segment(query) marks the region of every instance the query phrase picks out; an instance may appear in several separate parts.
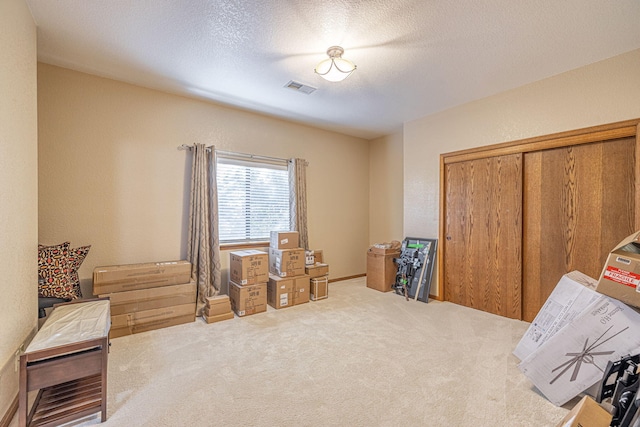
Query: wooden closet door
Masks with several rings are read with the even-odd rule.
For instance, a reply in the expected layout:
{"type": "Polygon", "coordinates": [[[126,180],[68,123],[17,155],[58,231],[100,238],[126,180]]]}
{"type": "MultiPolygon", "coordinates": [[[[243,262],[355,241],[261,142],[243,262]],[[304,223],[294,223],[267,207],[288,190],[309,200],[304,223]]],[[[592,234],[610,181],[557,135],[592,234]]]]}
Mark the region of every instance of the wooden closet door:
{"type": "Polygon", "coordinates": [[[576,269],[598,280],[607,255],[616,244],[634,231],[635,196],[635,138],[625,138],[611,141],[599,142],[527,153],[524,158],[524,200],[523,283],[523,320],[532,321],[563,274],[576,269]]]}
{"type": "Polygon", "coordinates": [[[511,318],[521,319],[521,313],[522,175],[522,153],[447,164],[445,168],[445,187],[444,296],[448,301],[511,318]]]}

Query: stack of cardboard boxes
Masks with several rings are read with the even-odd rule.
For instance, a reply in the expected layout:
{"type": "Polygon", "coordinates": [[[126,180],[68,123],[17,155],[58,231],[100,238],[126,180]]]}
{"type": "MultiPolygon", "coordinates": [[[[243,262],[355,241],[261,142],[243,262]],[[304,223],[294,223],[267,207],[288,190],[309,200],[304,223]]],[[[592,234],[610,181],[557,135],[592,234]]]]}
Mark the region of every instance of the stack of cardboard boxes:
{"type": "Polygon", "coordinates": [[[191,264],[186,261],[165,262],[96,267],[93,273],[93,294],[110,298],[111,326],[110,337],[112,338],[195,321],[196,299],[196,284],[191,280],[191,264]]]}
{"type": "Polygon", "coordinates": [[[308,251],[306,257],[307,264],[304,271],[310,276],[310,299],[314,301],[324,299],[328,297],[328,278],[329,268],[328,264],[323,263],[323,254],[321,250],[316,250],[312,251],[308,251]]]}
{"type": "Polygon", "coordinates": [[[269,259],[268,304],[277,309],[309,302],[309,288],[310,282],[309,275],[305,274],[305,250],[299,247],[299,232],[271,232],[270,246],[268,255],[269,259]]]}
{"type": "Polygon", "coordinates": [[[242,250],[238,251],[230,252],[229,283],[229,295],[233,311],[239,316],[243,316],[250,315],[266,311],[267,297],[267,283],[269,279],[268,268],[268,254],[258,250],[242,250]]]}
{"type": "Polygon", "coordinates": [[[231,308],[230,300],[228,295],[219,295],[206,298],[206,304],[204,308],[203,316],[206,323],[213,323],[234,318],[233,312],[231,308]]]}

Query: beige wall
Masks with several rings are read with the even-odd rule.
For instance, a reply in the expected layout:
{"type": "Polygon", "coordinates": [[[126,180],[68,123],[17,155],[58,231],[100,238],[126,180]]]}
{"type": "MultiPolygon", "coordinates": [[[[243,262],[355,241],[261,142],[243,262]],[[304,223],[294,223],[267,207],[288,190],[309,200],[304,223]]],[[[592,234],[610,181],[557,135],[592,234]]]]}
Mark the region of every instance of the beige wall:
{"type": "Polygon", "coordinates": [[[373,244],[395,240],[402,241],[403,237],[403,133],[402,131],[370,141],[369,166],[369,243],[373,244]]]}
{"type": "Polygon", "coordinates": [[[0,265],[0,329],[0,419],[4,415],[18,391],[18,376],[15,370],[15,353],[34,330],[37,323],[37,127],[36,62],[36,27],[24,0],[2,0],[0,4],[0,257],[3,261],[0,265]]]}
{"type": "MultiPolygon", "coordinates": [[[[309,241],[312,248],[323,249],[333,278],[365,273],[365,252],[368,245],[368,155],[369,149],[367,141],[180,96],[160,92],[40,63],[38,69],[39,155],[39,240],[49,244],[70,240],[73,246],[92,244],[92,249],[80,270],[83,289],[90,289],[91,274],[95,266],[178,259],[186,256],[186,217],[188,213],[187,171],[190,153],[176,150],[180,144],[204,143],[225,150],[284,158],[298,157],[307,159],[309,241]]],[[[228,266],[228,254],[223,252],[223,269],[228,266]]]]}
{"type": "Polygon", "coordinates": [[[439,222],[439,155],[446,152],[560,132],[640,117],[640,49],[625,54],[490,97],[404,124],[404,234],[437,238],[439,222]]]}

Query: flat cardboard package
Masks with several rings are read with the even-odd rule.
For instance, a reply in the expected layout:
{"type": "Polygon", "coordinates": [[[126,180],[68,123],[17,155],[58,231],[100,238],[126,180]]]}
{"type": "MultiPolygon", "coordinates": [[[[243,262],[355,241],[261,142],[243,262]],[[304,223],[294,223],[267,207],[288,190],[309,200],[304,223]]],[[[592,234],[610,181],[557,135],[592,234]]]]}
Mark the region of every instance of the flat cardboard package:
{"type": "Polygon", "coordinates": [[[226,320],[229,320],[234,318],[234,314],[231,310],[227,313],[220,314],[209,316],[203,316],[207,324],[214,323],[226,320]]]}
{"type": "Polygon", "coordinates": [[[324,299],[328,297],[328,276],[321,277],[315,277],[310,279],[310,299],[314,301],[324,299]]]}
{"type": "Polygon", "coordinates": [[[614,248],[610,253],[602,271],[596,290],[601,293],[620,300],[625,303],[636,307],[640,307],[640,231],[627,237],[614,248]]]}
{"type": "Polygon", "coordinates": [[[191,278],[191,264],[187,261],[182,260],[180,261],[175,261],[108,266],[96,267],[93,273],[93,292],[95,295],[173,285],[182,284],[189,282],[191,278]]]}
{"type": "Polygon", "coordinates": [[[271,231],[270,238],[270,247],[276,249],[294,249],[299,247],[299,233],[296,231],[279,232],[275,231],[271,231]]]}
{"type": "Polygon", "coordinates": [[[612,415],[589,396],[584,396],[563,419],[556,427],[609,427],[612,420],[612,415]]]}
{"type": "Polygon", "coordinates": [[[560,280],[540,310],[513,352],[515,356],[522,360],[542,345],[559,330],[581,313],[591,303],[601,296],[594,290],[597,284],[596,280],[578,271],[573,271],[562,276],[560,280]]]}
{"type": "Polygon", "coordinates": [[[195,317],[196,303],[191,304],[184,304],[173,306],[116,315],[111,315],[111,328],[109,336],[112,338],[148,331],[195,321],[195,317]]]}
{"type": "Polygon", "coordinates": [[[310,279],[308,275],[303,275],[301,276],[293,277],[294,287],[293,304],[297,305],[309,302],[310,298],[310,279]]]}
{"type": "Polygon", "coordinates": [[[400,252],[392,252],[385,254],[379,254],[372,251],[367,252],[367,265],[366,286],[373,289],[383,292],[388,292],[392,290],[392,286],[395,282],[397,271],[397,266],[393,260],[400,256],[400,252]]]}
{"type": "Polygon", "coordinates": [[[313,264],[315,265],[307,266],[305,268],[305,273],[309,275],[311,277],[309,278],[321,277],[326,276],[329,272],[329,268],[328,264],[318,263],[313,264]]]}
{"type": "Polygon", "coordinates": [[[111,316],[116,315],[173,306],[192,303],[196,303],[196,284],[194,280],[189,283],[129,291],[118,292],[107,294],[99,294],[100,298],[106,297],[110,298],[111,312],[111,316]]]}
{"type": "Polygon", "coordinates": [[[269,248],[269,273],[282,277],[288,277],[299,276],[305,274],[305,253],[304,249],[288,249],[280,250],[272,248],[269,248]]]}
{"type": "Polygon", "coordinates": [[[243,250],[230,252],[230,280],[241,285],[250,285],[268,282],[269,268],[269,256],[266,252],[250,249],[252,250],[243,250]]]}
{"type": "Polygon", "coordinates": [[[293,306],[294,284],[294,278],[284,278],[274,275],[270,275],[268,284],[267,285],[267,301],[269,305],[277,309],[293,306]]]}
{"type": "Polygon", "coordinates": [[[601,294],[597,299],[585,307],[574,319],[559,330],[542,345],[526,357],[517,367],[521,370],[547,399],[557,406],[563,405],[601,380],[608,362],[629,354],[635,354],[640,346],[640,314],[620,301],[601,294]]]}
{"type": "Polygon", "coordinates": [[[242,286],[233,282],[229,282],[229,295],[233,311],[240,317],[254,314],[266,311],[267,299],[267,284],[265,283],[253,285],[242,286]]]}
{"type": "Polygon", "coordinates": [[[228,295],[219,295],[215,296],[206,298],[206,303],[204,309],[204,315],[208,317],[219,315],[224,315],[232,312],[231,307],[230,300],[228,295]]]}

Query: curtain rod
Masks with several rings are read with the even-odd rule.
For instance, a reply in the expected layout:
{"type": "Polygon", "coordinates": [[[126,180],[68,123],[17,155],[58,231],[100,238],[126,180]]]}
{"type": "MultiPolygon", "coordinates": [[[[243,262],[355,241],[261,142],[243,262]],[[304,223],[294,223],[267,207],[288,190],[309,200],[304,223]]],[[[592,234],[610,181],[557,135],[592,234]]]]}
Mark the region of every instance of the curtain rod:
{"type": "MultiPolygon", "coordinates": [[[[215,150],[216,153],[221,155],[234,156],[241,157],[258,160],[263,160],[279,162],[288,162],[288,160],[286,159],[272,157],[255,155],[236,152],[227,151],[219,150],[215,150]]],[[[193,146],[185,144],[181,144],[183,145],[178,146],[178,150],[182,150],[191,151],[193,148],[193,146]]],[[[213,148],[210,146],[205,148],[209,151],[213,148]]]]}

